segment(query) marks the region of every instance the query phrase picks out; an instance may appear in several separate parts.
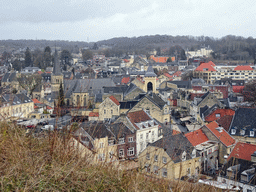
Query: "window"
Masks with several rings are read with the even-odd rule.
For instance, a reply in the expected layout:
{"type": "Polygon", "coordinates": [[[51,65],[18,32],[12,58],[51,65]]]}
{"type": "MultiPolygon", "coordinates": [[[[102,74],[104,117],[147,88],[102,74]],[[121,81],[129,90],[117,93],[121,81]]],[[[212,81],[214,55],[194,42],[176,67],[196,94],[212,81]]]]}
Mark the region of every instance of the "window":
{"type": "Polygon", "coordinates": [[[114,145],[114,140],[109,140],[108,143],[110,145],[114,145]]]}
{"type": "Polygon", "coordinates": [[[150,109],[148,108],[147,107],[146,111],[150,116],[150,109]]]}
{"type": "Polygon", "coordinates": [[[105,159],[105,154],[103,153],[104,154],[99,154],[98,157],[99,162],[100,161],[104,161],[105,159]]]}
{"type": "Polygon", "coordinates": [[[167,158],[165,157],[162,158],[163,164],[166,164],[167,162],[167,158]]]}
{"type": "Polygon", "coordinates": [[[236,129],[231,129],[231,134],[236,134],[236,129]]]}
{"type": "Polygon", "coordinates": [[[186,154],[185,150],[182,154],[182,161],[185,161],[186,159],[186,154]]]}
{"type": "Polygon", "coordinates": [[[167,169],[166,168],[162,168],[162,175],[163,177],[167,177],[167,169]]]}
{"type": "Polygon", "coordinates": [[[152,136],[154,136],[154,131],[152,131],[152,136]]]}
{"type": "Polygon", "coordinates": [[[140,151],[144,150],[143,149],[143,143],[141,141],[140,146],[140,151]]]}
{"type": "Polygon", "coordinates": [[[241,135],[245,135],[245,130],[242,129],[240,132],[241,135]]]}
{"type": "Polygon", "coordinates": [[[140,139],[143,139],[143,134],[140,134],[140,139]]]}
{"type": "Polygon", "coordinates": [[[114,152],[110,151],[109,154],[109,159],[113,159],[114,152]]]}
{"type": "Polygon", "coordinates": [[[150,173],[150,165],[146,164],[145,166],[146,172],[150,173]]]}
{"type": "Polygon", "coordinates": [[[133,148],[128,148],[128,150],[127,155],[130,156],[134,155],[134,148],[132,147],[133,148]]]}
{"type": "Polygon", "coordinates": [[[154,166],[154,169],[153,170],[154,174],[158,175],[159,166],[158,168],[158,166],[154,166]]]}
{"type": "Polygon", "coordinates": [[[187,168],[187,175],[190,175],[190,168],[187,168]]]}
{"type": "Polygon", "coordinates": [[[124,142],[124,138],[119,138],[119,144],[123,144],[124,142]]]}
{"type": "Polygon", "coordinates": [[[146,159],[149,160],[150,160],[150,153],[146,153],[146,159]]]}
{"type": "Polygon", "coordinates": [[[113,114],[113,110],[111,108],[111,114],[113,114]]]}
{"type": "Polygon", "coordinates": [[[128,142],[133,142],[133,137],[129,137],[128,140],[128,142]]]}
{"type": "Polygon", "coordinates": [[[252,129],[250,132],[250,136],[253,137],[254,137],[254,131],[252,129]]]}
{"type": "Polygon", "coordinates": [[[146,133],[146,139],[150,138],[149,137],[149,133],[146,133]]]}
{"type": "Polygon", "coordinates": [[[104,147],[104,143],[101,142],[99,146],[99,148],[103,148],[104,147]]]}
{"type": "Polygon", "coordinates": [[[192,152],[192,158],[195,158],[196,156],[196,152],[195,148],[192,152]]]}
{"type": "Polygon", "coordinates": [[[158,159],[158,155],[155,155],[154,157],[154,161],[156,161],[157,163],[158,159]]]}
{"type": "Polygon", "coordinates": [[[211,154],[212,153],[212,149],[209,149],[208,152],[208,154],[211,154]]]}
{"type": "Polygon", "coordinates": [[[106,114],[106,110],[104,108],[104,114],[106,114]]]}
{"type": "Polygon", "coordinates": [[[119,157],[124,157],[124,149],[119,149],[119,157]]]}
{"type": "Polygon", "coordinates": [[[220,114],[215,114],[216,118],[219,118],[220,116],[220,114]]]}

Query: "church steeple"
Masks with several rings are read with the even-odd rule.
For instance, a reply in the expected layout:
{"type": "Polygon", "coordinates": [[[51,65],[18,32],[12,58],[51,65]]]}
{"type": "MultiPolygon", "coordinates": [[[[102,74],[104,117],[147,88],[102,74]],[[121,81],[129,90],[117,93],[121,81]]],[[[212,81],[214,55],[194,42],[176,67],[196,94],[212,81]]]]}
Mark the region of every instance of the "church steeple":
{"type": "Polygon", "coordinates": [[[60,62],[59,64],[58,54],[56,48],[55,49],[54,61],[53,74],[56,75],[61,75],[60,62]]]}

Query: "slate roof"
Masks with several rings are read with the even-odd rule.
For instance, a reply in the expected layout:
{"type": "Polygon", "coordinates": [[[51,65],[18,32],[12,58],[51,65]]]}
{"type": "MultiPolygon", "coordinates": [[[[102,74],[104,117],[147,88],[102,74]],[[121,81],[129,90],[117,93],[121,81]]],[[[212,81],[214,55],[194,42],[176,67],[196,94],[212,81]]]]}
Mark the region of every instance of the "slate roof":
{"type": "Polygon", "coordinates": [[[192,86],[191,81],[167,81],[170,83],[177,85],[178,88],[192,89],[192,86]]]}
{"type": "Polygon", "coordinates": [[[102,79],[80,79],[68,80],[64,80],[64,93],[66,98],[70,98],[73,92],[76,93],[82,93],[80,92],[88,93],[94,96],[95,94],[103,92],[103,87],[108,86],[114,86],[114,82],[109,78],[106,78],[102,79]]]}
{"type": "Polygon", "coordinates": [[[2,82],[11,82],[16,80],[16,73],[14,72],[10,73],[6,73],[2,79],[2,82]]]}
{"type": "Polygon", "coordinates": [[[126,101],[122,102],[118,102],[120,103],[120,109],[130,109],[134,107],[138,102],[139,101],[126,101]]]}
{"type": "Polygon", "coordinates": [[[219,126],[217,122],[214,121],[210,123],[206,125],[205,125],[215,136],[217,138],[226,146],[228,147],[234,144],[235,144],[235,139],[231,137],[228,133],[229,132],[226,132],[224,128],[222,130],[219,126]]]}
{"type": "MultiPolygon", "coordinates": [[[[256,108],[238,108],[235,112],[232,122],[229,128],[229,133],[231,134],[231,129],[234,128],[236,129],[236,133],[231,135],[239,136],[251,136],[250,135],[250,131],[256,131],[256,108]],[[241,132],[242,128],[245,132],[245,134],[243,135],[241,135],[241,132]]],[[[255,132],[254,137],[256,137],[256,133],[255,132]]]]}
{"type": "Polygon", "coordinates": [[[256,145],[251,144],[247,143],[238,142],[233,149],[229,156],[227,160],[228,161],[231,157],[245,160],[251,161],[251,156],[256,150],[256,145]]]}
{"type": "Polygon", "coordinates": [[[57,50],[55,49],[54,61],[53,74],[56,75],[61,75],[61,69],[58,56],[57,50]]]}
{"type": "Polygon", "coordinates": [[[229,130],[229,128],[233,118],[233,115],[228,115],[224,116],[216,120],[217,123],[221,126],[228,132],[229,130]]]}
{"type": "MultiPolygon", "coordinates": [[[[135,90],[137,88],[138,88],[135,84],[131,83],[127,88],[125,92],[124,91],[124,96],[128,95],[129,94],[135,90]]],[[[143,90],[143,92],[144,92],[144,91],[143,90]]]]}
{"type": "Polygon", "coordinates": [[[63,78],[66,79],[71,79],[72,73],[72,72],[65,71],[64,73],[63,71],[63,78]]]}
{"type": "Polygon", "coordinates": [[[163,108],[167,103],[160,98],[157,94],[153,93],[148,93],[150,94],[139,94],[141,95],[136,98],[135,97],[135,101],[136,99],[140,99],[141,100],[145,97],[152,102],[161,109],[163,109],[163,108]]]}
{"type": "MultiPolygon", "coordinates": [[[[186,137],[182,134],[179,134],[175,135],[169,135],[164,137],[157,141],[153,143],[148,144],[148,146],[152,146],[156,147],[163,148],[170,157],[174,162],[175,163],[181,162],[182,160],[182,154],[185,150],[186,152],[186,160],[187,160],[191,159],[191,155],[194,148],[193,146],[186,137]]],[[[199,156],[198,152],[197,154],[197,158],[199,156]]]]}
{"type": "Polygon", "coordinates": [[[146,73],[145,72],[145,77],[157,77],[157,76],[154,71],[152,65],[149,65],[146,73]]]}
{"type": "Polygon", "coordinates": [[[200,98],[201,100],[197,103],[197,107],[210,93],[209,91],[206,93],[201,97],[200,98]]]}
{"type": "Polygon", "coordinates": [[[96,123],[92,123],[84,125],[82,123],[83,128],[93,139],[97,139],[106,137],[109,136],[107,137],[111,137],[114,135],[109,131],[108,131],[105,125],[105,124],[97,122],[96,123]]]}
{"type": "Polygon", "coordinates": [[[25,103],[33,102],[30,98],[23,94],[5,94],[3,95],[2,96],[2,101],[5,102],[12,104],[10,105],[15,105],[25,103]]]}
{"type": "Polygon", "coordinates": [[[123,86],[119,86],[107,87],[103,87],[104,94],[105,93],[109,93],[107,94],[112,93],[123,93],[127,90],[128,86],[126,85],[121,85],[123,86]]]}
{"type": "Polygon", "coordinates": [[[193,86],[206,85],[205,81],[203,79],[199,78],[200,79],[192,79],[191,83],[192,85],[193,86]]]}
{"type": "Polygon", "coordinates": [[[134,132],[135,131],[131,131],[123,122],[119,122],[121,123],[117,123],[110,125],[110,127],[108,128],[113,134],[117,140],[120,138],[125,137],[125,135],[133,134],[134,132]]]}
{"type": "Polygon", "coordinates": [[[203,129],[198,129],[198,130],[191,132],[185,134],[185,136],[193,146],[196,146],[209,140],[208,138],[202,130],[203,129]]]}

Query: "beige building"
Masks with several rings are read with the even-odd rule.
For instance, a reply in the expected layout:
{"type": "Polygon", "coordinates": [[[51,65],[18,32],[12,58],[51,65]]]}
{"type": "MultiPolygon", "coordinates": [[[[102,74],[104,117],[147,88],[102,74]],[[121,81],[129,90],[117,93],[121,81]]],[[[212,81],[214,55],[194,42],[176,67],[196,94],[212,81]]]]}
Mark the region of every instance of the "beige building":
{"type": "Polygon", "coordinates": [[[200,155],[186,138],[183,134],[179,134],[177,135],[167,136],[151,144],[139,155],[139,164],[142,169],[143,173],[159,178],[174,179],[179,179],[184,176],[189,176],[198,175],[200,172],[200,155]]]}
{"type": "Polygon", "coordinates": [[[119,116],[120,114],[120,104],[117,99],[113,96],[111,96],[107,98],[99,105],[99,120],[102,121],[107,120],[105,119],[110,119],[115,116],[119,116]]]}
{"type": "Polygon", "coordinates": [[[3,120],[9,120],[23,118],[28,118],[29,114],[34,111],[34,102],[24,94],[5,94],[1,96],[0,111],[0,119],[3,120]]]}

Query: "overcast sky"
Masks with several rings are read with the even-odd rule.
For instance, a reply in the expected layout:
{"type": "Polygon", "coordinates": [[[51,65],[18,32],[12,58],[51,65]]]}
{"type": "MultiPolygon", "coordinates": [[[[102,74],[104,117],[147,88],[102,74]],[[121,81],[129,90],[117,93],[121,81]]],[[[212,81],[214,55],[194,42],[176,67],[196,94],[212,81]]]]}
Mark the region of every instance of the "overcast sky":
{"type": "Polygon", "coordinates": [[[75,0],[7,0],[9,1],[0,0],[0,39],[35,39],[85,41],[89,40],[90,42],[118,37],[128,37],[150,35],[161,34],[174,35],[184,35],[221,37],[229,34],[247,37],[251,36],[256,38],[256,2],[252,0],[156,0],[75,0]]]}

